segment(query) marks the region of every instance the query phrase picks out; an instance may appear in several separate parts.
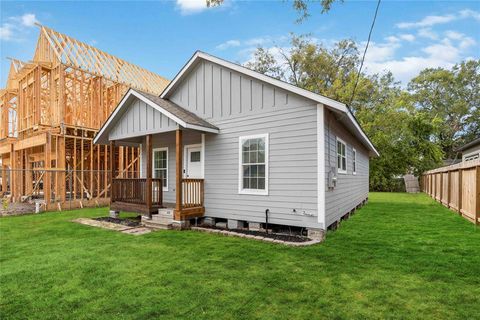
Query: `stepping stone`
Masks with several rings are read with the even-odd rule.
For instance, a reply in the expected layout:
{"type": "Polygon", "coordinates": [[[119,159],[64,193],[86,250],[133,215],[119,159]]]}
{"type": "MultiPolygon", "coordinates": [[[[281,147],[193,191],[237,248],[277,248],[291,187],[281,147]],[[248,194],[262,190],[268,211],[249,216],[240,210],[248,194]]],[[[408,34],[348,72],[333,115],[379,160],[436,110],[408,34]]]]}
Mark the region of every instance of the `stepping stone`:
{"type": "Polygon", "coordinates": [[[153,231],[149,228],[141,227],[135,227],[137,228],[132,228],[127,230],[121,231],[122,233],[134,235],[141,235],[146,234],[151,232],[153,231]]]}

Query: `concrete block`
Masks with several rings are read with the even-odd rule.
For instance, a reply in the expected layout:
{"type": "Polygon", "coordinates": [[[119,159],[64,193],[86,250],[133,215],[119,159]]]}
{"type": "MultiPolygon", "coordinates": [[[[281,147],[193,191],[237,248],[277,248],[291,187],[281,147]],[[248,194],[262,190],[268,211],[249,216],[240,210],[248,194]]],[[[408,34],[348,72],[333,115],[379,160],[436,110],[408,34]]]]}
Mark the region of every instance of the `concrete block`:
{"type": "Polygon", "coordinates": [[[225,222],[217,222],[215,225],[216,227],[221,228],[227,228],[227,223],[225,222]]]}
{"type": "Polygon", "coordinates": [[[261,228],[261,224],[256,222],[249,222],[248,224],[249,230],[254,231],[259,231],[261,228]]]}
{"type": "Polygon", "coordinates": [[[325,231],[322,229],[318,229],[312,228],[307,230],[307,235],[309,239],[323,241],[325,236],[325,231]]]}
{"type": "Polygon", "coordinates": [[[188,221],[179,221],[173,220],[171,224],[171,228],[177,230],[182,230],[189,229],[190,227],[190,222],[188,221]]]}
{"type": "Polygon", "coordinates": [[[119,218],[119,211],[111,210],[109,212],[109,216],[112,218],[119,218]]]}
{"type": "Polygon", "coordinates": [[[239,229],[243,228],[243,222],[239,221],[240,220],[228,219],[228,224],[227,222],[228,229],[239,229]]]}
{"type": "Polygon", "coordinates": [[[209,217],[205,217],[203,220],[203,224],[209,226],[214,226],[215,224],[215,218],[209,217]]]}

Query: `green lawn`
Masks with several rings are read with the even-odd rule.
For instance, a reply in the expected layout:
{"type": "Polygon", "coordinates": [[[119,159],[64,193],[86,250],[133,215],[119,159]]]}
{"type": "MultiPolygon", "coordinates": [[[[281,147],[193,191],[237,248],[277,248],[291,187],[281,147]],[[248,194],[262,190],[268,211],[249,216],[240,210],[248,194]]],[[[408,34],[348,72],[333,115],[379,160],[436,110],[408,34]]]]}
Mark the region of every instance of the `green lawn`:
{"type": "Polygon", "coordinates": [[[369,203],[336,231],[329,233],[324,243],[306,248],[293,248],[251,240],[187,231],[160,231],[141,236],[134,236],[72,223],[71,218],[107,215],[107,208],[4,218],[0,219],[0,319],[271,319],[372,318],[469,319],[480,318],[480,230],[454,213],[444,208],[423,194],[415,195],[373,193],[369,203]]]}

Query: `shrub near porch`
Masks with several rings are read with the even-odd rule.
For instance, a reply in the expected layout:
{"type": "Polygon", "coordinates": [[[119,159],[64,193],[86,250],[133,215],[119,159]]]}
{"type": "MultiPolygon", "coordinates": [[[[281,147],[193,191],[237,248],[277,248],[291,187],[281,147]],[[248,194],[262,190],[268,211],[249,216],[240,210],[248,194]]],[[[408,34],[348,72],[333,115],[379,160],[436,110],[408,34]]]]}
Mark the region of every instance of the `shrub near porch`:
{"type": "Polygon", "coordinates": [[[339,231],[328,233],[325,243],[307,248],[293,248],[250,240],[188,231],[160,231],[141,236],[133,236],[72,223],[73,218],[108,215],[106,208],[4,218],[0,218],[0,314],[3,319],[47,318],[104,319],[142,319],[151,318],[174,319],[220,319],[392,318],[453,319],[475,319],[480,313],[480,230],[424,195],[373,193],[370,197],[370,203],[341,225],[339,231]]]}

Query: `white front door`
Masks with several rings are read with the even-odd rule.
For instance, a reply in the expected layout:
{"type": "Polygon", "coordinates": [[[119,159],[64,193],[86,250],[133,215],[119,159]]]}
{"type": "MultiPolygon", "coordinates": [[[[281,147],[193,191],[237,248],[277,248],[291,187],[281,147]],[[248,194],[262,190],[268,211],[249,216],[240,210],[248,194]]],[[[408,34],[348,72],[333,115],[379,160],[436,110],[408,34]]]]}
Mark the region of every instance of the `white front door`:
{"type": "Polygon", "coordinates": [[[203,178],[202,173],[202,162],[203,158],[201,154],[202,150],[201,146],[185,146],[185,157],[186,157],[184,174],[186,178],[195,178],[199,179],[203,178]]]}

